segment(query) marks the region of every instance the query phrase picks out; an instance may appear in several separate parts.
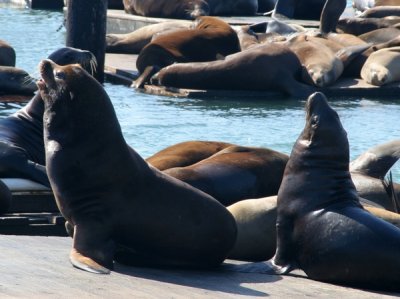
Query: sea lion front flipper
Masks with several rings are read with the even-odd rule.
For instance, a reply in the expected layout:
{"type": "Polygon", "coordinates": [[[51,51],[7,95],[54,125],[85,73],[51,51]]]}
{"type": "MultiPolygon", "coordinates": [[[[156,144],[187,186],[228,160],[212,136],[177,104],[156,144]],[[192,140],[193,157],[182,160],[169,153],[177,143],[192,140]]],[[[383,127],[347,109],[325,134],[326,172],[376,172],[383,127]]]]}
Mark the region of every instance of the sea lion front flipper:
{"type": "Polygon", "coordinates": [[[86,271],[99,274],[109,274],[111,269],[113,269],[113,258],[115,247],[114,242],[110,239],[108,234],[103,227],[99,227],[90,223],[85,223],[85,225],[75,225],[74,228],[73,247],[70,253],[70,260],[73,266],[86,271]]]}
{"type": "Polygon", "coordinates": [[[286,223],[288,221],[281,221],[277,220],[276,229],[277,227],[277,241],[276,252],[274,256],[270,261],[271,265],[273,269],[276,274],[286,274],[297,268],[297,265],[294,261],[294,254],[293,252],[294,248],[292,240],[292,233],[293,225],[286,223]]]}
{"type": "Polygon", "coordinates": [[[143,88],[145,84],[149,82],[151,77],[161,69],[157,66],[153,65],[154,66],[147,66],[141,75],[135,80],[131,86],[132,87],[137,89],[139,88],[143,88]]]}
{"type": "Polygon", "coordinates": [[[344,66],[345,67],[349,65],[354,59],[360,55],[366,50],[371,47],[371,44],[365,44],[363,45],[359,45],[346,47],[342,49],[335,53],[335,56],[341,60],[344,66]]]}

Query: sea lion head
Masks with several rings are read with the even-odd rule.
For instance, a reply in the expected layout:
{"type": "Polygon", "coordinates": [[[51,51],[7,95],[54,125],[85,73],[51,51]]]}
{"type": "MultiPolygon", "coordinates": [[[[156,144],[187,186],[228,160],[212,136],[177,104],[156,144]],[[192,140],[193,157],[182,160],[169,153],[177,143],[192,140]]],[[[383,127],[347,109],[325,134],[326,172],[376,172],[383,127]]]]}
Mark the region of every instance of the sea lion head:
{"type": "Polygon", "coordinates": [[[331,108],[324,94],[317,92],[309,96],[306,105],[306,124],[295,145],[293,151],[300,156],[312,157],[311,163],[318,163],[318,160],[327,160],[332,161],[332,167],[348,168],[349,158],[349,146],[346,132],[343,127],[336,111],[331,108]]]}
{"type": "Polygon", "coordinates": [[[78,63],[88,72],[92,74],[95,72],[97,65],[97,61],[94,55],[90,51],[84,50],[79,49],[71,47],[63,47],[58,49],[49,55],[48,59],[53,61],[60,65],[65,65],[78,63]]]}
{"type": "Polygon", "coordinates": [[[377,86],[381,86],[388,83],[392,81],[391,77],[390,72],[385,66],[378,64],[371,64],[368,69],[364,69],[362,70],[364,78],[368,83],[377,86]]]}

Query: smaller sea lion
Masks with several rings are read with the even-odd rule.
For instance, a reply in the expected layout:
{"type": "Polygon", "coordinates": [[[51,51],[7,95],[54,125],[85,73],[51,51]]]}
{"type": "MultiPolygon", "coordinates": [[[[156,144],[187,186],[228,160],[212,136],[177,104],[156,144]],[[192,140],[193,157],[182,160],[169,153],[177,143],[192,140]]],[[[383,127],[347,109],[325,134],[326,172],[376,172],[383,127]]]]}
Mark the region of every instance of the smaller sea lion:
{"type": "Polygon", "coordinates": [[[366,10],[361,14],[357,17],[366,18],[381,18],[391,16],[400,16],[400,6],[376,6],[378,7],[373,7],[366,10]]]}
{"type": "Polygon", "coordinates": [[[400,17],[373,18],[356,18],[352,17],[350,18],[344,18],[339,20],[336,28],[342,32],[355,35],[360,35],[377,29],[390,27],[400,23],[400,17]]]}
{"type": "Polygon", "coordinates": [[[365,62],[361,70],[361,78],[363,79],[368,83],[376,86],[380,86],[388,84],[394,82],[400,81],[400,46],[397,47],[385,48],[372,53],[369,56],[365,62]]]}
{"type": "Polygon", "coordinates": [[[124,34],[106,34],[106,53],[111,53],[139,54],[143,47],[150,43],[153,37],[157,34],[174,30],[179,29],[186,29],[190,27],[191,23],[187,21],[181,20],[174,21],[170,21],[153,24],[142,27],[130,33],[124,34]]]}
{"type": "Polygon", "coordinates": [[[0,66],[0,94],[9,94],[28,95],[32,95],[38,89],[35,83],[35,79],[30,76],[27,72],[22,69],[14,67],[8,66],[0,66]]]}

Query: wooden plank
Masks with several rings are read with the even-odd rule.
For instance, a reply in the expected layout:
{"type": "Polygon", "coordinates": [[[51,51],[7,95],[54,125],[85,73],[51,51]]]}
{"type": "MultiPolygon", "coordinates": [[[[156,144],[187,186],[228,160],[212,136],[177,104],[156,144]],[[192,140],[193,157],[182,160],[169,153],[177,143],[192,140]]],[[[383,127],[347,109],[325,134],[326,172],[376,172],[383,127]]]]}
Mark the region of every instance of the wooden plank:
{"type": "Polygon", "coordinates": [[[301,271],[295,271],[296,276],[280,276],[267,274],[270,269],[265,263],[251,263],[228,260],[224,265],[213,270],[200,271],[196,270],[166,269],[131,267],[115,264],[115,270],[109,275],[98,275],[82,271],[72,267],[68,260],[68,256],[72,243],[71,238],[51,237],[0,236],[0,257],[2,261],[0,269],[1,282],[0,289],[2,298],[12,297],[53,298],[169,298],[262,298],[266,297],[277,298],[378,298],[382,299],[394,297],[399,294],[387,294],[337,286],[306,279],[301,271]]]}

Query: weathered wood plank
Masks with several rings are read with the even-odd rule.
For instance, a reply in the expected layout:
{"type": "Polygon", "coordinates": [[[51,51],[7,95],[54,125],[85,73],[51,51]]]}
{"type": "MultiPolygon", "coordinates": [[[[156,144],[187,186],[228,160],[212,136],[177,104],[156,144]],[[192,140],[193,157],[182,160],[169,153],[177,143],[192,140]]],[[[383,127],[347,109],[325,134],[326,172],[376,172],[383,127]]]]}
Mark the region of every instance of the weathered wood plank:
{"type": "Polygon", "coordinates": [[[227,261],[223,266],[212,271],[205,271],[170,269],[162,269],[130,267],[116,264],[115,269],[110,275],[96,275],[73,268],[67,259],[72,242],[71,238],[47,237],[0,236],[0,273],[1,279],[0,290],[2,298],[12,297],[51,298],[119,298],[257,298],[267,297],[278,298],[297,298],[301,297],[318,298],[391,298],[397,294],[384,294],[337,286],[318,282],[306,279],[301,271],[296,271],[297,276],[277,276],[264,273],[270,269],[263,263],[249,263],[233,261],[227,261]]]}

